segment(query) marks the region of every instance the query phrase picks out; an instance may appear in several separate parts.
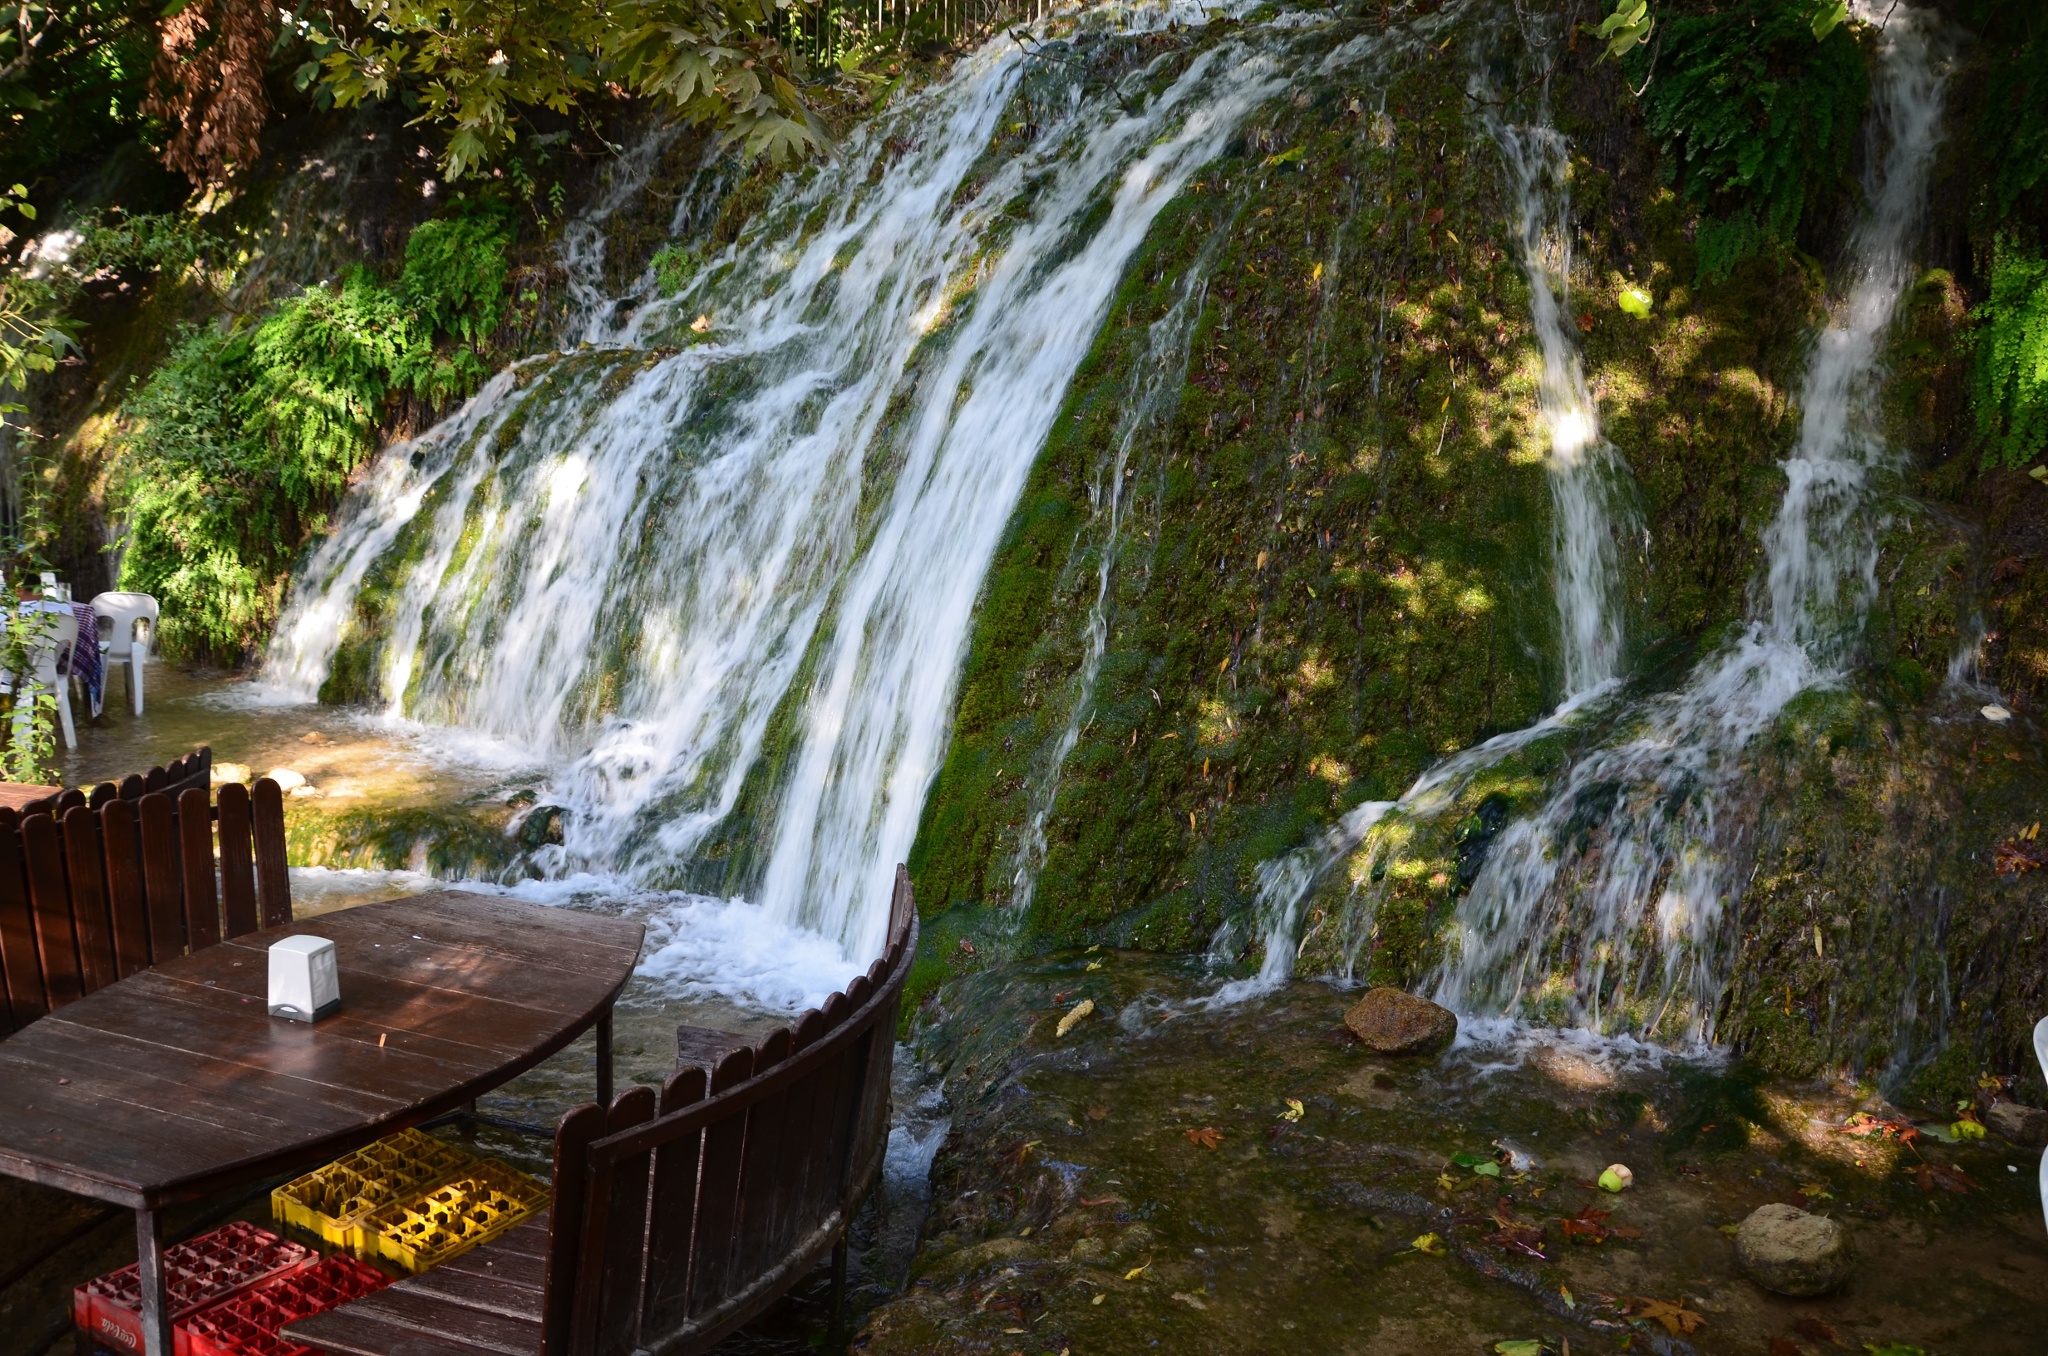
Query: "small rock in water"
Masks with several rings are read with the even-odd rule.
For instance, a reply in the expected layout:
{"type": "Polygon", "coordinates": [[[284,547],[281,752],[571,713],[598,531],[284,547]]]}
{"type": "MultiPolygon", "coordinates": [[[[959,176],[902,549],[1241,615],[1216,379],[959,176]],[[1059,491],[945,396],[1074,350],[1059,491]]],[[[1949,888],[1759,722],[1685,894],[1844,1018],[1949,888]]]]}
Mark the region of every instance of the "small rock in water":
{"type": "Polygon", "coordinates": [[[231,762],[217,762],[212,765],[210,781],[215,785],[236,784],[248,784],[251,780],[251,770],[248,765],[231,762]]]}
{"type": "Polygon", "coordinates": [[[1386,1055],[1430,1054],[1440,1051],[1456,1037],[1458,1021],[1452,1012],[1430,1001],[1391,987],[1382,987],[1370,990],[1345,1014],[1344,1024],[1369,1050],[1386,1055]]]}
{"type": "Polygon", "coordinates": [[[1985,1114],[1987,1123],[1993,1131],[2015,1144],[2025,1147],[2037,1147],[2048,1146],[2048,1111],[2011,1102],[1999,1102],[1992,1105],[1985,1114]]]}
{"type": "Polygon", "coordinates": [[[325,745],[333,742],[330,737],[320,731],[310,731],[300,736],[300,742],[310,745],[325,745]]]}
{"type": "Polygon", "coordinates": [[[272,769],[264,775],[277,784],[281,791],[288,793],[307,784],[307,779],[300,773],[292,769],[280,767],[272,769]]]}
{"type": "Polygon", "coordinates": [[[1994,723],[2003,723],[2011,718],[2011,711],[2001,705],[1989,704],[1981,707],[1981,714],[1988,720],[1994,723]]]}
{"type": "Polygon", "coordinates": [[[288,794],[294,798],[314,798],[322,795],[320,789],[310,784],[302,784],[291,788],[288,794]]]}
{"type": "Polygon", "coordinates": [[[1735,1241],[1736,1258],[1743,1271],[1765,1289],[1788,1296],[1802,1297],[1822,1295],[1840,1285],[1849,1272],[1852,1255],[1848,1234],[1838,1222],[1780,1203],[1771,1203],[1754,1210],[1739,1226],[1735,1241]]]}

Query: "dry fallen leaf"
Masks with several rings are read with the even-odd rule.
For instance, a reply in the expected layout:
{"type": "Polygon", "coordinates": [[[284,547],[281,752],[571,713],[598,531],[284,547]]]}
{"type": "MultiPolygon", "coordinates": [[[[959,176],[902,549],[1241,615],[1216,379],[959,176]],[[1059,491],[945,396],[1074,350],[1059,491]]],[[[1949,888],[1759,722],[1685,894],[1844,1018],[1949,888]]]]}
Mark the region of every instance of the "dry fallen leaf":
{"type": "Polygon", "coordinates": [[[1210,1149],[1219,1148],[1223,1135],[1219,1128],[1210,1126],[1184,1130],[1184,1137],[1198,1146],[1210,1149]]]}
{"type": "Polygon", "coordinates": [[[1815,1343],[1832,1343],[1836,1341],[1837,1333],[1830,1325],[1816,1318],[1806,1317],[1798,1320],[1794,1325],[1795,1332],[1801,1337],[1815,1343]]]}
{"type": "Polygon", "coordinates": [[[1444,1242],[1436,1232],[1430,1232],[1419,1236],[1411,1241],[1411,1246],[1414,1250],[1435,1255],[1441,1255],[1445,1250],[1444,1242]]]}
{"type": "Polygon", "coordinates": [[[1108,1115],[1108,1107],[1092,1105],[1086,1109],[1086,1116],[1092,1121],[1101,1121],[1108,1115]]]}
{"type": "Polygon", "coordinates": [[[1631,1317],[1654,1320],[1663,1323],[1670,1335],[1676,1336],[1683,1332],[1689,1334],[1705,1324],[1704,1316],[1684,1308],[1681,1301],[1668,1301],[1637,1297],[1631,1317]]]}
{"type": "Polygon", "coordinates": [[[1305,1113],[1304,1103],[1298,1098],[1286,1098],[1285,1103],[1287,1110],[1281,1114],[1280,1118],[1291,1123],[1300,1121],[1305,1113]]]}
{"type": "Polygon", "coordinates": [[[1090,1015],[1094,1010],[1095,1006],[1092,999],[1083,999],[1061,1019],[1056,1028],[1056,1036],[1063,1038],[1081,1021],[1090,1015]]]}
{"type": "Polygon", "coordinates": [[[1125,1282],[1132,1281],[1137,1279],[1145,1272],[1149,1269],[1149,1262],[1132,1269],[1127,1272],[1124,1277],[1125,1282]]]}
{"type": "Polygon", "coordinates": [[[1784,1336],[1776,1336],[1771,1339],[1769,1350],[1769,1356],[1803,1356],[1802,1350],[1796,1342],[1784,1336]]]}

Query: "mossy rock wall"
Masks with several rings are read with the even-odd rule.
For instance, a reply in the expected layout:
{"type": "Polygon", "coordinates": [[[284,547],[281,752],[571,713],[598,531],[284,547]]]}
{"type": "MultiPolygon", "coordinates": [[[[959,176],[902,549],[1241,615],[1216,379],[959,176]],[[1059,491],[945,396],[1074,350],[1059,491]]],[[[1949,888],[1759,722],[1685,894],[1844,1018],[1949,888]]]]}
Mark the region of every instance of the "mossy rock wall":
{"type": "MultiPolygon", "coordinates": [[[[1545,430],[1535,412],[1538,363],[1502,161],[1467,93],[1476,44],[1508,41],[1476,33],[1397,75],[1386,90],[1333,87],[1258,124],[1159,224],[1080,376],[991,572],[964,673],[952,752],[930,795],[911,867],[926,910],[1000,908],[1013,902],[1035,808],[1045,805],[1043,864],[1025,917],[990,917],[1033,938],[1194,948],[1252,899],[1255,869],[1362,800],[1393,797],[1442,755],[1534,720],[1559,697],[1545,430]],[[1131,508],[1113,560],[1102,671],[1050,797],[1051,761],[1073,711],[1106,530],[1104,481],[1152,348],[1150,328],[1198,271],[1204,290],[1177,397],[1134,436],[1125,479],[1131,508]]],[[[1584,52],[1562,56],[1553,92],[1560,127],[1602,126],[1573,157],[1575,251],[1570,302],[1608,434],[1624,454],[1645,533],[1627,567],[1637,647],[1677,646],[1738,614],[1757,552],[1751,521],[1773,501],[1804,333],[1818,306],[1818,276],[1795,265],[1753,267],[1720,287],[1698,291],[1684,214],[1656,177],[1618,76],[1584,52]],[[1614,302],[1631,285],[1655,296],[1649,321],[1623,315],[1614,302]]],[[[1531,54],[1512,43],[1495,58],[1510,71],[1533,69],[1531,54]]]]}
{"type": "MultiPolygon", "coordinates": [[[[1361,800],[1393,798],[1442,756],[1536,719],[1560,697],[1544,431],[1535,413],[1537,358],[1502,160],[1469,88],[1475,66],[1525,92],[1537,64],[1510,24],[1474,27],[1380,91],[1334,87],[1269,116],[1160,220],[1076,383],[992,568],[963,673],[954,741],[928,800],[911,865],[931,941],[917,987],[1005,952],[1098,942],[1195,951],[1252,908],[1260,865],[1310,841],[1361,800]],[[1193,285],[1200,301],[1169,399],[1153,399],[1159,323],[1193,285]],[[1112,551],[1099,677],[1082,683],[1104,551],[1112,551]],[[1125,518],[1112,545],[1107,480],[1123,449],[1125,518]]],[[[2040,678],[2041,487],[2015,473],[1981,473],[1966,435],[1967,287],[1936,267],[1905,298],[1888,365],[1884,412],[1901,465],[1878,479],[1885,522],[1859,665],[1840,687],[1795,702],[1753,751],[1733,842],[1750,879],[1733,924],[1717,1033],[1784,1074],[1848,1068],[1944,1096],[1986,1069],[2018,1069],[2043,996],[2042,877],[1994,870],[1999,845],[2043,816],[2041,744],[2024,719],[1993,727],[1956,656],[1987,630],[1984,674],[2024,707],[2040,678]]],[[[1604,431],[1626,467],[1629,681],[1645,692],[1673,685],[1744,616],[1799,419],[1793,398],[1849,220],[1815,226],[1810,248],[1741,263],[1724,281],[1700,283],[1692,214],[1666,186],[1637,103],[1592,44],[1558,53],[1548,98],[1571,147],[1571,313],[1604,431]],[[1629,286],[1652,294],[1650,318],[1626,316],[1615,303],[1629,286]]],[[[1539,805],[1585,732],[1537,741],[1473,781],[1456,807],[1358,869],[1382,874],[1372,946],[1361,954],[1340,924],[1352,879],[1340,866],[1311,901],[1303,968],[1413,986],[1429,976],[1491,825],[1539,805]]],[[[1937,193],[1929,248],[1937,261],[1960,234],[1958,199],[1937,193]]],[[[1532,120],[1526,92],[1505,116],[1532,120]]]]}

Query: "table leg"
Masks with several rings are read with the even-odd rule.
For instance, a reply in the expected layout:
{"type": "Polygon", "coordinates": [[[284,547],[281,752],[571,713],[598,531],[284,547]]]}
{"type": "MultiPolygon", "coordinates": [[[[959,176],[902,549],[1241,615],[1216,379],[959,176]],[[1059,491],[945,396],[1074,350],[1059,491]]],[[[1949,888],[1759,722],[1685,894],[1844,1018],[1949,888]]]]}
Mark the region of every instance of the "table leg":
{"type": "Polygon", "coordinates": [[[613,1094],[613,1012],[608,1008],[599,1019],[596,1028],[596,1066],[597,1100],[600,1106],[609,1108],[613,1094]]]}
{"type": "Polygon", "coordinates": [[[165,1284],[161,1219],[155,1210],[139,1209],[135,1213],[141,1299],[141,1319],[143,1338],[142,1356],[173,1356],[173,1336],[170,1310],[165,1284]]]}

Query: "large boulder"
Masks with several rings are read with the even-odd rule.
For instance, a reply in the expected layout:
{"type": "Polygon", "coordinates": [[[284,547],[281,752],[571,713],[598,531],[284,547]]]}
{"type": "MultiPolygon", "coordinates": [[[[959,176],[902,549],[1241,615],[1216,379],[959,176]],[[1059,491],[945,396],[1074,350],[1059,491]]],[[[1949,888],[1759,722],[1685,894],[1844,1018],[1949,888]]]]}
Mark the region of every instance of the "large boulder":
{"type": "Polygon", "coordinates": [[[1986,1121],[1992,1130],[2012,1143],[2025,1147],[2048,1147],[2048,1111],[2011,1102],[1999,1102],[1992,1105],[1986,1112],[1986,1121]]]}
{"type": "Polygon", "coordinates": [[[1804,1297],[1824,1294],[1840,1285],[1847,1276],[1853,1259],[1848,1233],[1838,1222],[1778,1202],[1757,1208],[1740,1225],[1735,1239],[1736,1258],[1743,1271],[1764,1288],[1786,1296],[1804,1297]]]}
{"type": "Polygon", "coordinates": [[[1379,1054],[1399,1056],[1436,1053],[1451,1043],[1457,1032],[1457,1019],[1452,1012],[1432,1002],[1391,987],[1370,989],[1345,1015],[1344,1024],[1367,1048],[1379,1054]]]}

